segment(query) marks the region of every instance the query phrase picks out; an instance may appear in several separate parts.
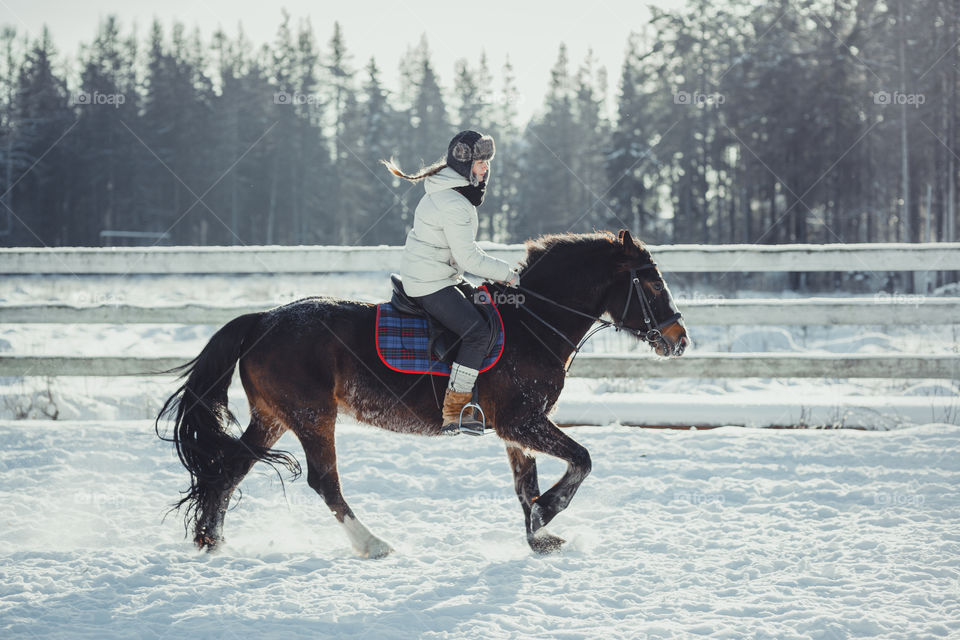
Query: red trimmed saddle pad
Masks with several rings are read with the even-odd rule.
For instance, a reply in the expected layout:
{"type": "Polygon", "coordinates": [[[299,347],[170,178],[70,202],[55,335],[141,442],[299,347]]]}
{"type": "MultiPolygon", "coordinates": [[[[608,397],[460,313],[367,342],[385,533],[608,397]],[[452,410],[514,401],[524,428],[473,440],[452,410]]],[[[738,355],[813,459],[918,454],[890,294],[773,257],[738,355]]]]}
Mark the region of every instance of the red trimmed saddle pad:
{"type": "MultiPolygon", "coordinates": [[[[398,372],[450,376],[451,366],[436,358],[430,348],[429,324],[426,318],[399,312],[389,301],[378,305],[375,334],[376,350],[381,360],[389,368],[398,372]]],[[[488,354],[483,361],[481,371],[486,371],[496,364],[502,354],[504,343],[504,331],[502,319],[486,288],[482,285],[477,291],[486,293],[480,299],[481,303],[492,307],[496,320],[494,324],[497,334],[497,338],[488,354]]]]}

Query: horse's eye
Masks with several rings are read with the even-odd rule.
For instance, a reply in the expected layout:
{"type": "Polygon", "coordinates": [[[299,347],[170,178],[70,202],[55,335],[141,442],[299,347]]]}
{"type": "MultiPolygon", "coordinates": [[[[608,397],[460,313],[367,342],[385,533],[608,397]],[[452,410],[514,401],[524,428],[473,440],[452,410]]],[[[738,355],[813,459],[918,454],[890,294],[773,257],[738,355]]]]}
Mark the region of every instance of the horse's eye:
{"type": "Polygon", "coordinates": [[[656,281],[652,283],[652,285],[653,289],[658,293],[663,291],[664,290],[664,286],[662,282],[656,281]]]}

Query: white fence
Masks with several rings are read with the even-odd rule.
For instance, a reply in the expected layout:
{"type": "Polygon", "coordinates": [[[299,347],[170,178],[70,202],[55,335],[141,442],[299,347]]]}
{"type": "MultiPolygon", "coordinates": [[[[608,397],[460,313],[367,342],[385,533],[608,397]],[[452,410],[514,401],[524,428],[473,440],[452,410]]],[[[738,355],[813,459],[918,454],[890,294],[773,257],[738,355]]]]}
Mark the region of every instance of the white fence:
{"type": "MultiPolygon", "coordinates": [[[[0,275],[19,274],[81,275],[86,274],[184,274],[373,272],[396,270],[400,262],[400,247],[383,246],[373,247],[269,247],[155,247],[148,250],[140,248],[0,248],[0,275]]],[[[724,272],[925,271],[960,271],[960,243],[925,243],[918,244],[793,245],[692,245],[648,246],[664,273],[724,272]]],[[[521,260],[526,253],[522,245],[488,245],[481,243],[491,254],[510,261],[521,260]]]]}
{"type": "MultiPolygon", "coordinates": [[[[386,272],[399,264],[400,247],[159,247],[148,250],[134,248],[0,249],[0,277],[31,274],[57,276],[204,274],[260,274],[386,272]]],[[[960,379],[960,355],[895,355],[817,356],[790,354],[691,354],[671,361],[635,356],[580,355],[570,373],[582,377],[711,377],[943,378],[960,379]]],[[[858,271],[960,271],[960,244],[898,244],[741,246],[737,245],[649,247],[664,272],[669,273],[721,272],[858,271]]],[[[928,298],[878,295],[872,298],[836,298],[720,300],[677,300],[688,325],[893,325],[908,326],[960,324],[960,298],[928,298]]],[[[261,306],[212,306],[197,304],[145,308],[123,304],[88,307],[54,304],[0,306],[0,323],[141,323],[220,324],[240,314],[265,309],[261,306]]],[[[175,367],[186,359],[133,357],[0,356],[0,376],[142,375],[175,367]]],[[[488,247],[490,253],[514,262],[524,256],[522,245],[488,247]]]]}

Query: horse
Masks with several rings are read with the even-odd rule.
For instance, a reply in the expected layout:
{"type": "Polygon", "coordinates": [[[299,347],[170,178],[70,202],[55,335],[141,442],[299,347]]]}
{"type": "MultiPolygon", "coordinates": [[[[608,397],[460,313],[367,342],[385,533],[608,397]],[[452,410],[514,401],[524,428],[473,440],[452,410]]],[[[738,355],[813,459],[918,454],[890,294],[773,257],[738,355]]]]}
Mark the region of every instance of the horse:
{"type": "MultiPolygon", "coordinates": [[[[341,411],[357,421],[396,432],[441,436],[441,406],[445,377],[394,372],[380,361],[374,343],[376,304],[326,297],[309,297],[266,311],[238,316],[217,331],[196,358],[173,370],[185,382],[166,400],[155,421],[156,435],[173,444],[190,477],[190,487],[172,509],[184,508],[184,525],[199,550],[213,551],[223,544],[224,517],[232,495],[255,462],[262,461],[300,476],[302,469],[290,453],[271,448],[286,431],[292,431],[305,452],[308,485],[320,495],[346,533],[356,554],[370,558],[384,557],[394,550],[362,524],[341,494],[334,435],[337,416],[341,411]],[[228,408],[227,391],[237,364],[250,409],[250,423],[238,438],[227,430],[236,419],[228,408]],[[172,435],[161,434],[160,420],[173,418],[172,435]]],[[[519,289],[485,282],[494,299],[514,297],[515,305],[499,305],[507,340],[498,363],[478,377],[476,390],[488,424],[503,441],[524,517],[527,543],[540,555],[559,550],[565,541],[545,528],[569,504],[592,467],[589,451],[562,431],[549,416],[563,388],[568,364],[595,323],[630,332],[664,357],[681,356],[688,343],[686,328],[660,272],[646,247],[623,229],[616,236],[609,232],[546,235],[526,242],[526,259],[521,265],[519,289]],[[566,470],[554,485],[541,494],[537,473],[536,454],[551,455],[566,462],[566,470]]]]}

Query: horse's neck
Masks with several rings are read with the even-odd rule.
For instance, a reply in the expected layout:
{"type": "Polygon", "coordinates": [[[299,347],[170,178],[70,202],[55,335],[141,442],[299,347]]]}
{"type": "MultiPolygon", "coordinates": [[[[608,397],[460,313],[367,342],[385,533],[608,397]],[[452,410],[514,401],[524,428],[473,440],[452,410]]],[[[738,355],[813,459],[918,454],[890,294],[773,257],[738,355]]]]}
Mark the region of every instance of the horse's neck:
{"type": "MultiPolygon", "coordinates": [[[[568,288],[552,292],[544,291],[539,287],[530,287],[530,290],[544,296],[552,301],[588,315],[587,317],[546,301],[530,296],[524,301],[538,315],[563,334],[562,338],[549,328],[543,327],[544,331],[538,333],[550,350],[565,362],[573,351],[571,343],[578,344],[603,312],[602,299],[608,287],[608,283],[599,283],[584,291],[572,291],[568,288]]],[[[537,319],[529,316],[523,321],[528,322],[532,320],[532,326],[541,324],[537,319]]]]}

